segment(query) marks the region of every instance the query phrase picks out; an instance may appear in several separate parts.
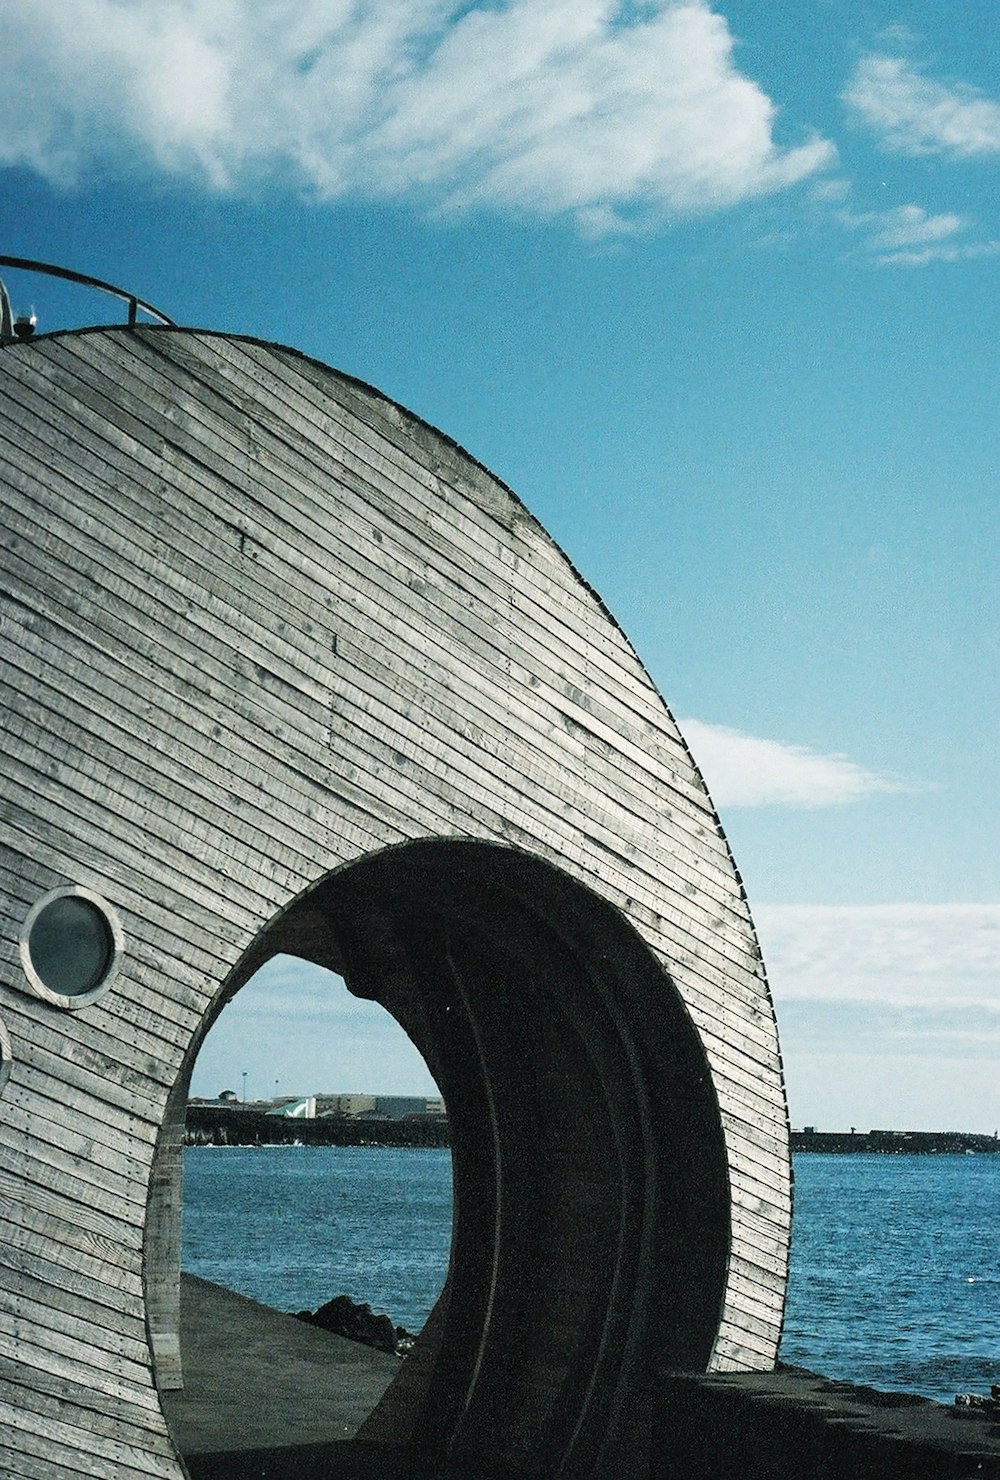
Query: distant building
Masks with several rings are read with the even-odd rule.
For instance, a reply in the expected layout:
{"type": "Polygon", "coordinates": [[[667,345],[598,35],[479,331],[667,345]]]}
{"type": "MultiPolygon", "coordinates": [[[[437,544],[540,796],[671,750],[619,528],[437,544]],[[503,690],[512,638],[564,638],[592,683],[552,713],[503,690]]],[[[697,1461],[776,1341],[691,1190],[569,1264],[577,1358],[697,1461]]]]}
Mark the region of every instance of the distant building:
{"type": "Polygon", "coordinates": [[[318,1110],[321,1115],[338,1115],[369,1120],[398,1120],[416,1116],[443,1116],[446,1112],[443,1097],[380,1095],[350,1093],[316,1096],[318,1110]]]}
{"type": "Polygon", "coordinates": [[[416,1115],[424,1115],[428,1113],[428,1101],[426,1097],[401,1096],[375,1096],[375,1109],[378,1115],[386,1119],[397,1120],[416,1115]]]}
{"type": "Polygon", "coordinates": [[[375,1107],[375,1096],[357,1093],[340,1094],[317,1096],[317,1103],[320,1114],[348,1116],[352,1118],[373,1111],[375,1107]]]}
{"type": "Polygon", "coordinates": [[[265,1112],[270,1116],[299,1119],[314,1119],[316,1115],[316,1096],[308,1096],[303,1098],[286,1100],[265,1112]]]}

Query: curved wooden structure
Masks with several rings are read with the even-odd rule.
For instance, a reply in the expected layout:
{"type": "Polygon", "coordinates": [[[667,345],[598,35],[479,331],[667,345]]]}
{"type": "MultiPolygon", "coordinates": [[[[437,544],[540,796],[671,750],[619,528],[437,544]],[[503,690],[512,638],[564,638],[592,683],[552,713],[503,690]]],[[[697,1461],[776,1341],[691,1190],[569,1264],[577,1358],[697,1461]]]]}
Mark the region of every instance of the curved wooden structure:
{"type": "Polygon", "coordinates": [[[369,1437],[430,1455],[457,1474],[640,1475],[650,1386],[658,1369],[761,1370],[773,1365],[783,1310],[790,1200],[787,1122],[774,1020],[746,900],[708,795],[671,717],[609,614],[518,500],[454,444],[372,390],[279,346],[189,331],[126,328],[46,337],[0,350],[0,484],[3,490],[4,921],[0,997],[0,1256],[4,1318],[0,1328],[0,1470],[27,1480],[181,1475],[156,1388],[177,1380],[176,1132],[194,1054],[219,1009],[268,955],[285,950],[341,969],[353,991],[381,1000],[409,1032],[438,1079],[454,1125],[456,1209],[450,1280],[422,1345],[369,1423],[369,1437]]]}

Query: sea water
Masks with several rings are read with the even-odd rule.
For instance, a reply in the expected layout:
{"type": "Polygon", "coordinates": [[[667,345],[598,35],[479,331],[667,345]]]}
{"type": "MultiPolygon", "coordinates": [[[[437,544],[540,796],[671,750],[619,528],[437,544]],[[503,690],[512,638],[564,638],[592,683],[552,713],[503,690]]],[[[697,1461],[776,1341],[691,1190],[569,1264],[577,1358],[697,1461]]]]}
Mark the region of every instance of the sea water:
{"type": "Polygon", "coordinates": [[[340,1293],[370,1305],[410,1331],[419,1332],[439,1294],[448,1265],[451,1234],[451,1160],[448,1148],[311,1147],[190,1147],[184,1153],[183,1265],[186,1270],[285,1312],[314,1309],[340,1293]]]}
{"type": "Polygon", "coordinates": [[[781,1359],[827,1375],[880,1388],[917,1392],[950,1404],[957,1392],[989,1393],[991,1383],[1000,1381],[1000,1155],[830,1155],[810,1153],[794,1157],[795,1191],[791,1272],[781,1359]]]}
{"type": "MultiPolygon", "coordinates": [[[[949,1403],[958,1391],[986,1392],[1000,1377],[1000,1155],[953,1156],[806,1155],[795,1156],[795,1212],[788,1306],[782,1360],[852,1382],[915,1392],[949,1403]]],[[[190,1271],[282,1310],[313,1309],[341,1292],[389,1314],[396,1323],[418,1331],[432,1308],[446,1271],[450,1241],[451,1170],[448,1150],[363,1147],[198,1148],[185,1151],[184,1265],[190,1271]]]]}

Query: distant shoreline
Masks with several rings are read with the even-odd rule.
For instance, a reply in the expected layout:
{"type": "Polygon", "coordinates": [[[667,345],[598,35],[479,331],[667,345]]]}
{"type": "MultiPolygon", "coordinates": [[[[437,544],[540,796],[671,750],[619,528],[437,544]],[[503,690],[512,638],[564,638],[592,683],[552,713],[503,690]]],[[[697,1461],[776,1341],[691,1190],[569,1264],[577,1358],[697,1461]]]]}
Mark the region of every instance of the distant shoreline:
{"type": "Polygon", "coordinates": [[[791,1135],[792,1152],[838,1154],[995,1154],[1000,1152],[1000,1141],[996,1135],[956,1132],[917,1132],[874,1130],[866,1132],[825,1132],[817,1130],[792,1130],[791,1135]]]}
{"type": "MultiPolygon", "coordinates": [[[[276,1116],[254,1106],[197,1103],[187,1107],[185,1143],[189,1145],[310,1145],[416,1147],[446,1147],[451,1144],[447,1118],[430,1114],[397,1120],[368,1120],[333,1114],[310,1119],[276,1116]]],[[[865,1132],[834,1132],[815,1130],[792,1130],[791,1151],[798,1153],[855,1154],[1000,1154],[1000,1142],[996,1135],[959,1132],[919,1132],[876,1130],[865,1132]]]]}
{"type": "Polygon", "coordinates": [[[291,1145],[422,1147],[447,1147],[450,1143],[449,1125],[443,1116],[426,1115],[397,1120],[368,1120],[338,1115],[326,1115],[309,1119],[276,1115],[258,1108],[226,1104],[201,1104],[188,1105],[184,1138],[187,1145],[291,1145]]]}

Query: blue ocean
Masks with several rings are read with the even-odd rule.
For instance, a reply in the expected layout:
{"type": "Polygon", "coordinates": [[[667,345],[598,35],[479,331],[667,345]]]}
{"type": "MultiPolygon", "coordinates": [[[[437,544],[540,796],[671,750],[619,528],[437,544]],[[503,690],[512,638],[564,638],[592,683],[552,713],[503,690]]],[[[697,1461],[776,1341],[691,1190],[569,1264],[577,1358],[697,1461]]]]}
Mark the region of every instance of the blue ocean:
{"type": "MultiPolygon", "coordinates": [[[[919,1393],[949,1404],[957,1392],[986,1392],[1000,1377],[1000,1155],[955,1156],[806,1155],[795,1157],[795,1211],[792,1267],[782,1360],[852,1382],[919,1393]]],[[[290,1147],[190,1148],[185,1152],[184,1268],[281,1310],[312,1309],[339,1293],[367,1302],[410,1330],[419,1330],[434,1303],[446,1270],[450,1242],[451,1172],[447,1149],[290,1147]]]]}

